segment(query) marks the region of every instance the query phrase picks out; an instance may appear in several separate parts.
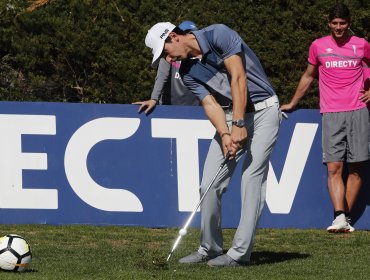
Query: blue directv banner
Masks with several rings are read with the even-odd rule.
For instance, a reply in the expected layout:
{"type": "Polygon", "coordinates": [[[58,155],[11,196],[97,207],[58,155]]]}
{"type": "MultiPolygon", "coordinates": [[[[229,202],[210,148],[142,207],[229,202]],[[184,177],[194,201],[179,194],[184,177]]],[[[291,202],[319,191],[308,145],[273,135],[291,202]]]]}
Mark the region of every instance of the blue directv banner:
{"type": "MultiPolygon", "coordinates": [[[[0,102],[0,224],[68,224],[129,225],[155,227],[181,227],[199,200],[198,188],[208,147],[215,130],[205,116],[202,107],[170,106],[158,106],[150,116],[137,113],[138,106],[132,105],[103,105],[93,104],[0,102]]],[[[282,123],[279,138],[271,159],[268,180],[266,203],[259,226],[270,228],[326,228],[332,221],[333,212],[327,189],[327,173],[321,159],[321,117],[318,110],[298,110],[282,123]]],[[[240,168],[238,168],[223,199],[223,227],[237,227],[240,208],[240,168]]],[[[370,178],[367,177],[355,210],[355,228],[370,230],[370,178]]],[[[199,213],[194,220],[191,226],[199,226],[199,213]]]]}

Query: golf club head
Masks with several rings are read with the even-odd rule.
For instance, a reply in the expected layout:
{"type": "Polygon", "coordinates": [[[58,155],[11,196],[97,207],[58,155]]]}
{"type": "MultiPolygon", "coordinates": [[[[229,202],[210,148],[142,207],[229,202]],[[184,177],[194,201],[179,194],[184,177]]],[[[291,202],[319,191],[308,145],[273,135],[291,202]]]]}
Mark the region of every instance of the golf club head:
{"type": "Polygon", "coordinates": [[[173,253],[177,247],[182,237],[183,236],[179,235],[178,236],[173,246],[171,251],[168,256],[166,260],[167,263],[171,257],[173,253]]]}

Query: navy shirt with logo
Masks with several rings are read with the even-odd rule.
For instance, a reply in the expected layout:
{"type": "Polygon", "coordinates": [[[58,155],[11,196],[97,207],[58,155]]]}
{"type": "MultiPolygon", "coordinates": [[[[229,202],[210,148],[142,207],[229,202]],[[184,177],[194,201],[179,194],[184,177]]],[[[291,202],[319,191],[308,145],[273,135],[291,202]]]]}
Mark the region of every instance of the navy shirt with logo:
{"type": "Polygon", "coordinates": [[[159,104],[164,105],[199,105],[199,101],[197,97],[189,91],[189,90],[183,83],[179,74],[179,69],[182,62],[176,61],[169,63],[163,58],[161,58],[159,64],[156,78],[153,90],[151,95],[151,99],[158,100],[159,104]]]}

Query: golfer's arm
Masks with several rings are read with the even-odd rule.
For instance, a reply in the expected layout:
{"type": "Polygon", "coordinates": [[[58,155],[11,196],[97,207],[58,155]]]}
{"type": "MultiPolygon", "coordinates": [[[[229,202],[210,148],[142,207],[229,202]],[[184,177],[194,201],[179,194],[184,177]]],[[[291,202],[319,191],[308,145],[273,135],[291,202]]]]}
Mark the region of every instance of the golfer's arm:
{"type": "Polygon", "coordinates": [[[244,119],[245,111],[247,103],[247,99],[246,92],[247,90],[246,75],[240,54],[236,54],[238,55],[233,55],[223,61],[227,70],[231,77],[230,85],[231,87],[231,91],[233,103],[233,120],[244,119]]]}
{"type": "Polygon", "coordinates": [[[300,80],[294,95],[290,103],[293,107],[296,107],[299,102],[305,95],[309,89],[316,76],[316,71],[317,67],[315,65],[309,64],[306,70],[302,76],[300,80]]]}
{"type": "Polygon", "coordinates": [[[224,111],[214,98],[212,95],[207,95],[201,102],[202,105],[207,116],[213,125],[216,129],[217,132],[221,135],[224,133],[229,133],[229,130],[226,121],[226,117],[224,111]]]}

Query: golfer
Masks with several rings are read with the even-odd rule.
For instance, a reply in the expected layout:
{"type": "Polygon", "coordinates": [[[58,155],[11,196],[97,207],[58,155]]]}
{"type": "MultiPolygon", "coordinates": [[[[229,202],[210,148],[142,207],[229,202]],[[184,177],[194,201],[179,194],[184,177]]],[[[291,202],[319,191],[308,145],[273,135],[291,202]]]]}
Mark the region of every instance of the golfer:
{"type": "Polygon", "coordinates": [[[366,40],[350,35],[349,31],[351,20],[349,9],[343,4],[339,3],[330,9],[328,16],[328,26],[331,31],[330,35],[316,40],[310,45],[307,69],[301,78],[295,93],[290,103],[280,106],[283,111],[292,111],[309,89],[316,76],[317,69],[319,74],[320,106],[320,112],[322,116],[322,138],[323,162],[327,165],[329,194],[334,208],[334,220],[327,230],[332,233],[341,232],[351,232],[355,230],[350,224],[350,213],[358,195],[362,184],[362,175],[364,163],[369,157],[368,152],[369,116],[365,101],[369,101],[368,97],[369,92],[364,91],[363,86],[364,77],[363,62],[370,62],[370,45],[366,40]],[[349,173],[346,185],[343,179],[343,166],[346,161],[349,173]]]}
{"type": "Polygon", "coordinates": [[[149,30],[145,40],[146,46],[150,48],[153,54],[152,62],[154,66],[163,55],[169,61],[182,61],[180,71],[181,78],[190,91],[199,99],[207,116],[216,129],[216,133],[211,142],[205,163],[200,190],[201,196],[228,154],[230,158],[204,199],[201,208],[201,229],[200,246],[197,251],[181,259],[180,263],[198,263],[207,262],[211,266],[222,266],[231,267],[245,265],[250,261],[257,225],[264,205],[270,156],[276,141],[281,120],[278,98],[265,73],[258,58],[236,32],[223,24],[217,24],[186,34],[170,22],[163,22],[155,25],[149,30]],[[241,208],[240,221],[231,248],[223,255],[223,239],[221,227],[221,199],[229,184],[232,174],[243,156],[241,180],[241,208]],[[239,149],[243,151],[235,155],[239,149]]]}

